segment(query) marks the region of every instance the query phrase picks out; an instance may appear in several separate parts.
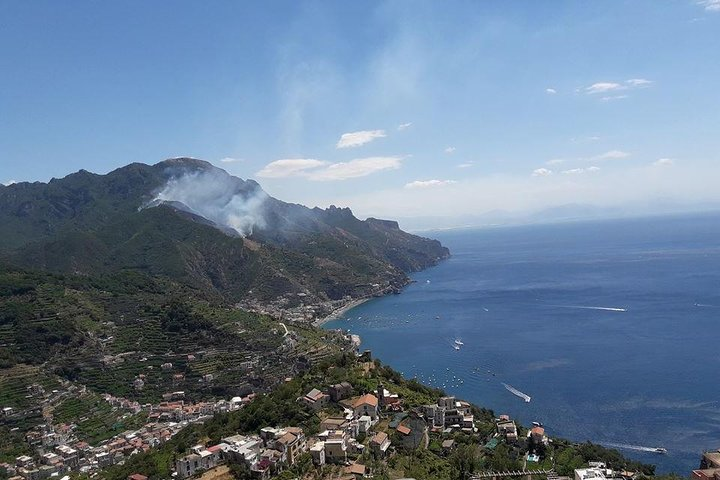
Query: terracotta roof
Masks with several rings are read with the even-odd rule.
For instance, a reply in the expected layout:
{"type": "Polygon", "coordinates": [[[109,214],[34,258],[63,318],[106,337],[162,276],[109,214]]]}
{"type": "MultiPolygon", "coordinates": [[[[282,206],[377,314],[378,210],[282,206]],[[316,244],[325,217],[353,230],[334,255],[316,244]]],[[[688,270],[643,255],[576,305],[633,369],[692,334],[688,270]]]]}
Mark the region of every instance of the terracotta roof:
{"type": "Polygon", "coordinates": [[[371,441],[378,444],[382,444],[388,437],[387,433],[383,432],[378,432],[378,433],[374,435],[371,441]]]}
{"type": "Polygon", "coordinates": [[[399,425],[396,430],[400,433],[404,435],[406,435],[410,434],[411,430],[411,429],[404,425],[399,425]]]}
{"type": "Polygon", "coordinates": [[[284,445],[290,444],[295,441],[297,437],[291,433],[287,432],[282,436],[278,439],[278,442],[284,445]]]}
{"type": "Polygon", "coordinates": [[[218,444],[207,448],[207,450],[213,453],[214,453],[220,450],[221,449],[221,445],[218,444]]]}
{"type": "Polygon", "coordinates": [[[348,473],[360,475],[364,475],[366,470],[366,469],[365,465],[356,463],[350,465],[345,468],[345,472],[348,473]]]}
{"type": "Polygon", "coordinates": [[[544,435],[544,429],[545,428],[536,426],[532,428],[531,433],[537,435],[544,435]]]}
{"type": "Polygon", "coordinates": [[[137,474],[133,474],[128,477],[128,480],[147,480],[148,478],[149,477],[139,474],[135,473],[137,474]]]}
{"type": "Polygon", "coordinates": [[[360,397],[353,403],[353,408],[357,408],[365,404],[368,404],[377,407],[378,403],[378,398],[373,395],[368,393],[360,397]]]}

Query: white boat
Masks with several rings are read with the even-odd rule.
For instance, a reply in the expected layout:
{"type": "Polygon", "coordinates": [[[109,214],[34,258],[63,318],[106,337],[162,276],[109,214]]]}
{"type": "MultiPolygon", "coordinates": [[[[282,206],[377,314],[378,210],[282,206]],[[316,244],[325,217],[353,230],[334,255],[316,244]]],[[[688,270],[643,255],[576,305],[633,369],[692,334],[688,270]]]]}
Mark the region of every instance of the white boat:
{"type": "Polygon", "coordinates": [[[459,346],[463,346],[464,344],[461,340],[457,339],[454,341],[455,345],[459,346]]]}
{"type": "Polygon", "coordinates": [[[460,350],[460,346],[458,345],[453,345],[453,348],[456,350],[460,350]]]}

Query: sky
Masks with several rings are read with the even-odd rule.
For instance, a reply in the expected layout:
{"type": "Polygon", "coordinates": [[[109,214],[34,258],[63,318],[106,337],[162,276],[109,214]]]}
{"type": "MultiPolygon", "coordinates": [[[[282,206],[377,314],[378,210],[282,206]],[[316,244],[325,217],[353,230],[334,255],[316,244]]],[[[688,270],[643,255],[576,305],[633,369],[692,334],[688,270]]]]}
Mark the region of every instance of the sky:
{"type": "Polygon", "coordinates": [[[102,174],[132,162],[154,163],[182,155],[205,159],[239,177],[256,179],[272,196],[311,206],[350,206],[358,216],[404,217],[473,215],[493,211],[532,212],[553,206],[573,204],[658,210],[676,205],[700,208],[720,201],[720,0],[550,1],[364,1],[183,2],[179,1],[71,2],[0,0],[0,182],[45,181],[83,169],[102,174]]]}

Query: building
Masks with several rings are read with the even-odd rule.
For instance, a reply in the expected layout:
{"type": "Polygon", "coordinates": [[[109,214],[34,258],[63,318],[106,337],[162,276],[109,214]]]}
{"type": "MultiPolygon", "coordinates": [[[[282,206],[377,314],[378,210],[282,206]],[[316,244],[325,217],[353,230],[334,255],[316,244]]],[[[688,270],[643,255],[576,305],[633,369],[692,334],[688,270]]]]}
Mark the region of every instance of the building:
{"type": "Polygon", "coordinates": [[[302,399],[303,403],[315,411],[319,410],[326,406],[329,402],[330,396],[324,393],[317,389],[313,389],[305,395],[302,399]]]}
{"type": "Polygon", "coordinates": [[[200,455],[195,454],[191,454],[176,460],[175,469],[178,475],[178,477],[184,479],[192,476],[198,471],[202,470],[201,461],[200,455]]]}
{"type": "Polygon", "coordinates": [[[700,464],[700,468],[697,470],[693,470],[692,477],[695,480],[720,480],[720,450],[712,452],[705,452],[702,457],[700,464]]]}
{"type": "Polygon", "coordinates": [[[353,389],[352,385],[348,382],[345,381],[338,384],[332,385],[329,387],[328,392],[330,398],[333,402],[337,402],[344,399],[348,398],[352,395],[353,389]]]}
{"type": "Polygon", "coordinates": [[[600,468],[594,467],[583,469],[574,469],[574,476],[575,480],[605,480],[605,470],[600,468]]]}
{"type": "Polygon", "coordinates": [[[365,477],[366,472],[366,466],[362,464],[357,463],[353,463],[345,468],[345,473],[352,476],[357,479],[365,477]]]}
{"type": "Polygon", "coordinates": [[[322,466],[326,463],[325,450],[325,442],[321,441],[317,441],[309,450],[314,464],[318,466],[322,466]]]}
{"type": "Polygon", "coordinates": [[[536,426],[531,429],[530,436],[531,440],[533,444],[538,445],[545,443],[545,434],[544,427],[536,426]]]}
{"type": "Polygon", "coordinates": [[[445,454],[450,453],[455,447],[455,441],[452,439],[447,439],[449,440],[444,440],[441,445],[442,449],[445,454]]]}
{"type": "Polygon", "coordinates": [[[518,439],[517,428],[514,422],[506,415],[501,415],[496,421],[496,428],[499,435],[503,436],[508,443],[515,443],[518,439]]]}
{"type": "Polygon", "coordinates": [[[386,432],[379,432],[374,435],[370,442],[370,446],[373,453],[379,458],[383,458],[387,455],[387,451],[391,444],[391,442],[386,432]]]}
{"type": "Polygon", "coordinates": [[[297,427],[288,427],[280,431],[274,441],[272,446],[279,451],[283,453],[285,459],[289,465],[294,465],[301,454],[307,451],[307,443],[302,429],[297,427]]]}
{"type": "Polygon", "coordinates": [[[342,437],[338,437],[334,438],[329,438],[324,442],[325,458],[327,463],[343,463],[347,461],[347,446],[346,439],[342,437]]]}
{"type": "Polygon", "coordinates": [[[354,401],[352,405],[354,412],[354,416],[357,418],[367,414],[373,421],[377,419],[379,414],[378,409],[378,398],[371,394],[365,394],[354,401]]]}

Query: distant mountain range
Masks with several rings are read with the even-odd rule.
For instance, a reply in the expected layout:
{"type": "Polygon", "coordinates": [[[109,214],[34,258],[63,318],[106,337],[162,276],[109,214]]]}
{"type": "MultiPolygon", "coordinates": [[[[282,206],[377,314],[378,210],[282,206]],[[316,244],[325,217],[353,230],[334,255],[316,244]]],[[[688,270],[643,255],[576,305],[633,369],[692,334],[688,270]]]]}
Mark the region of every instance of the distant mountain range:
{"type": "Polygon", "coordinates": [[[454,229],[539,224],[638,217],[657,215],[668,215],[720,211],[720,204],[708,202],[704,203],[688,203],[684,204],[668,200],[657,199],[645,204],[628,205],[623,207],[615,206],[603,206],[584,204],[567,204],[550,207],[531,212],[525,212],[501,210],[494,210],[478,214],[437,217],[412,217],[398,218],[401,227],[411,232],[425,232],[454,229]]]}
{"type": "Polygon", "coordinates": [[[407,273],[428,267],[449,256],[449,251],[438,242],[403,232],[396,222],[371,218],[361,221],[347,208],[310,209],[301,205],[286,203],[269,196],[255,181],[239,179],[205,161],[178,157],[152,165],[133,163],[104,175],[94,174],[84,170],[46,183],[19,183],[0,187],[0,258],[7,263],[25,268],[84,275],[136,271],[153,276],[165,277],[211,295],[219,295],[231,300],[272,300],[287,293],[302,293],[319,301],[362,296],[381,290],[397,289],[408,282],[407,273]]]}

